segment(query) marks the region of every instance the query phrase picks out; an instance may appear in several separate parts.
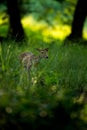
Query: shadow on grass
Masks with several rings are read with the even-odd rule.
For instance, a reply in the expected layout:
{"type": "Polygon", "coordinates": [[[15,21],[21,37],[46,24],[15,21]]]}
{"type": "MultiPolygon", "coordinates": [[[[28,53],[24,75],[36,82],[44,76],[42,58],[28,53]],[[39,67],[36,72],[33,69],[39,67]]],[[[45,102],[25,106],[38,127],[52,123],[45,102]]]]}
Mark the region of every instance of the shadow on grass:
{"type": "Polygon", "coordinates": [[[52,130],[59,130],[57,129],[62,130],[86,130],[87,126],[87,124],[83,121],[79,119],[79,116],[74,116],[76,117],[72,118],[71,113],[73,112],[77,112],[79,115],[79,111],[82,109],[83,105],[81,103],[80,105],[76,103],[77,104],[75,104],[69,109],[64,108],[64,107],[60,101],[56,107],[51,110],[52,112],[52,116],[49,117],[49,116],[42,117],[38,115],[37,115],[35,120],[29,120],[27,117],[26,119],[20,116],[20,112],[11,114],[7,114],[5,110],[3,109],[5,108],[0,108],[0,130],[5,130],[9,129],[16,130],[26,130],[24,129],[29,130],[27,129],[34,130],[45,130],[43,129],[52,130]]]}

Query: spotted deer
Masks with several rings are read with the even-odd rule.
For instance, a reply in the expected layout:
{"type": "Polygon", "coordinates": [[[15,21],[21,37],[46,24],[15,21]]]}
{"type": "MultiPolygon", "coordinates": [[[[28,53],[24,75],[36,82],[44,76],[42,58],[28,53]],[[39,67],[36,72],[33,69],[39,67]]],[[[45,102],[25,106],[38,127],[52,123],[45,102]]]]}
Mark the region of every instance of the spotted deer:
{"type": "Polygon", "coordinates": [[[19,58],[24,67],[28,72],[30,78],[30,75],[31,67],[37,65],[40,61],[42,58],[46,58],[47,60],[48,56],[48,48],[43,49],[39,49],[38,47],[37,51],[39,52],[39,55],[36,55],[31,52],[23,52],[22,55],[21,53],[19,58]]]}

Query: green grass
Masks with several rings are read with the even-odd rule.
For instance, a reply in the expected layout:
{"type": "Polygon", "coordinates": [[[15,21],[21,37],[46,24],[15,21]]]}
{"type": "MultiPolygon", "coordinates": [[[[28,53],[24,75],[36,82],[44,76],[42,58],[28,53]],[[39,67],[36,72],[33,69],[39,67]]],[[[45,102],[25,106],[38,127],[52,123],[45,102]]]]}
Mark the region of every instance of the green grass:
{"type": "MultiPolygon", "coordinates": [[[[0,44],[0,107],[1,111],[0,112],[1,116],[0,120],[2,120],[0,123],[1,129],[4,124],[5,126],[8,121],[7,120],[8,116],[10,121],[13,120],[14,124],[18,127],[17,124],[18,121],[23,122],[28,122],[33,123],[38,117],[38,116],[42,119],[41,121],[43,122],[43,118],[46,117],[52,118],[54,115],[52,109],[56,107],[60,101],[66,111],[70,115],[71,119],[78,119],[79,122],[80,118],[85,123],[87,120],[87,107],[86,103],[84,103],[84,107],[81,108],[79,116],[78,117],[79,108],[77,105],[77,111],[74,110],[73,107],[76,103],[79,104],[83,104],[84,100],[84,95],[81,94],[84,94],[82,93],[87,91],[87,48],[83,46],[77,45],[75,45],[63,46],[61,42],[57,41],[55,41],[51,43],[46,43],[41,40],[34,39],[30,39],[28,43],[24,45],[24,44],[20,46],[18,45],[13,41],[5,42],[2,44],[0,44]],[[31,81],[29,81],[27,71],[22,67],[20,62],[19,60],[19,56],[22,52],[27,51],[31,51],[35,54],[37,55],[38,54],[36,50],[36,48],[44,48],[47,47],[49,48],[48,54],[49,56],[48,60],[44,59],[40,62],[38,66],[32,68],[31,73],[31,81]],[[19,115],[19,119],[15,116],[19,115]],[[15,120],[17,119],[17,122],[15,120]]],[[[77,123],[77,126],[80,127],[80,124],[77,123]]],[[[67,130],[70,128],[66,128],[67,130]]],[[[34,125],[37,126],[38,124],[34,125]]]]}
{"type": "MultiPolygon", "coordinates": [[[[5,43],[2,45],[0,45],[0,58],[1,64],[0,62],[1,80],[2,83],[1,86],[3,88],[2,86],[6,86],[4,84],[10,85],[9,86],[9,88],[14,88],[11,86],[15,86],[16,89],[19,83],[21,77],[22,78],[23,78],[21,82],[25,87],[25,84],[23,80],[25,80],[27,79],[23,77],[27,77],[27,71],[22,68],[22,67],[19,60],[19,56],[22,52],[29,51],[33,52],[34,54],[38,55],[36,48],[43,48],[48,47],[49,49],[49,56],[48,60],[43,59],[39,65],[31,70],[31,76],[33,79],[33,76],[37,78],[36,80],[41,80],[38,78],[42,77],[44,80],[44,84],[48,85],[47,86],[51,85],[55,85],[60,86],[60,88],[64,87],[72,89],[74,88],[79,89],[79,87],[85,88],[87,81],[87,73],[86,75],[87,67],[87,63],[86,59],[87,53],[87,49],[83,46],[76,45],[62,46],[56,41],[55,43],[48,44],[43,42],[39,44],[40,41],[36,43],[38,44],[30,43],[28,46],[24,45],[19,47],[18,45],[13,42],[14,43],[5,43]],[[11,85],[7,84],[8,80],[10,84],[11,83],[13,84],[11,85]],[[6,82],[3,83],[3,80],[6,80],[6,82]],[[53,81],[51,80],[52,78],[53,80],[53,81]],[[33,47],[34,45],[34,49],[33,47]],[[4,79],[3,77],[4,75],[4,79]],[[15,81],[16,79],[16,83],[15,81]],[[11,80],[12,79],[14,80],[11,80]]],[[[36,84],[37,86],[37,83],[36,84]]],[[[8,86],[7,87],[8,89],[8,86]]]]}

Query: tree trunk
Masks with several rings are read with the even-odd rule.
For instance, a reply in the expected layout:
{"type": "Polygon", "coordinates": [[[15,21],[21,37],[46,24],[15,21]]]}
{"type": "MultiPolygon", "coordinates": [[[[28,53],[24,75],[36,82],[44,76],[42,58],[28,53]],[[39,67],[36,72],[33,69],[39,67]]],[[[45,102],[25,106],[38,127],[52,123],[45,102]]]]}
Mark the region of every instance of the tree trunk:
{"type": "Polygon", "coordinates": [[[74,18],[72,24],[72,28],[71,33],[68,38],[71,39],[78,39],[82,38],[83,27],[85,19],[86,19],[87,11],[87,7],[86,0],[78,0],[75,11],[74,16],[74,18]]]}
{"type": "Polygon", "coordinates": [[[24,31],[22,27],[22,25],[20,21],[20,14],[18,6],[18,0],[7,0],[7,5],[9,17],[10,27],[10,29],[8,33],[10,33],[7,35],[12,37],[10,38],[13,38],[17,41],[23,40],[24,38],[24,31]]]}

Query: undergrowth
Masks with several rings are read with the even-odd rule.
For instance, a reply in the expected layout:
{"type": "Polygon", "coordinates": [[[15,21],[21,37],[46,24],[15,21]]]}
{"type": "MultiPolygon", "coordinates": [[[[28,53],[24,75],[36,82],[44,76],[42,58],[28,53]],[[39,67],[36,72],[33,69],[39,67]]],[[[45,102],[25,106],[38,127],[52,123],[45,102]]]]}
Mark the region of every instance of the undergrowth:
{"type": "MultiPolygon", "coordinates": [[[[83,104],[84,95],[87,91],[87,48],[83,46],[77,45],[62,46],[64,45],[58,41],[55,41],[51,43],[45,43],[42,41],[29,40],[31,41],[26,45],[26,44],[22,46],[17,45],[15,42],[9,41],[8,43],[4,42],[3,44],[0,44],[0,105],[1,111],[0,113],[2,118],[3,122],[0,123],[1,127],[7,123],[7,121],[4,117],[4,115],[9,116],[11,116],[9,120],[13,119],[14,121],[16,117],[19,113],[19,120],[23,119],[25,122],[30,121],[30,122],[34,122],[38,116],[42,118],[47,117],[52,118],[54,115],[52,111],[52,109],[56,107],[60,101],[72,119],[77,117],[85,122],[87,121],[87,105],[84,103],[85,106],[81,109],[79,117],[78,116],[78,112],[74,111],[73,109],[70,113],[70,111],[75,103],[83,104]],[[31,80],[28,79],[28,74],[26,70],[24,69],[19,60],[19,56],[22,52],[31,51],[35,54],[38,55],[36,48],[44,48],[46,47],[50,48],[49,49],[48,54],[49,58],[47,59],[42,59],[40,63],[36,67],[32,67],[31,72],[31,80]]],[[[76,109],[79,109],[78,105],[76,109]]]]}

